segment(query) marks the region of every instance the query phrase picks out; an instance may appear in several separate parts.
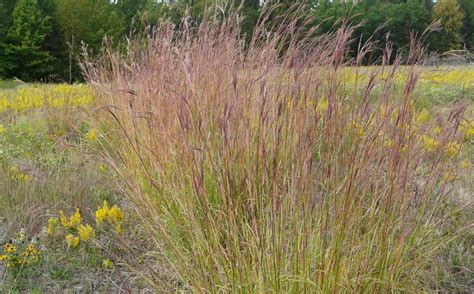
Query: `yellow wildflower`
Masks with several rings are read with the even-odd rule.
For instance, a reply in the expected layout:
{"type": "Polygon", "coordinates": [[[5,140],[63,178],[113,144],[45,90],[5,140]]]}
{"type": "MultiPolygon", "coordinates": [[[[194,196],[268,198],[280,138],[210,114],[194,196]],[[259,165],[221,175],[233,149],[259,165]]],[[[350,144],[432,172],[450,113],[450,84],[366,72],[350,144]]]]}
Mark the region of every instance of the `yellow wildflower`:
{"type": "Polygon", "coordinates": [[[85,138],[89,141],[95,141],[97,138],[97,131],[96,129],[92,129],[90,130],[86,133],[85,138]]]}
{"type": "Polygon", "coordinates": [[[8,258],[8,255],[0,255],[0,261],[8,260],[9,256],[8,258]]]}
{"type": "Polygon", "coordinates": [[[396,124],[397,121],[399,117],[399,114],[398,109],[393,109],[390,115],[391,122],[392,124],[396,124]]]}
{"type": "Polygon", "coordinates": [[[406,153],[408,150],[408,145],[404,145],[400,150],[401,153],[406,153]]]}
{"type": "Polygon", "coordinates": [[[2,125],[0,125],[0,134],[3,134],[6,130],[6,128],[2,125]]]}
{"type": "Polygon", "coordinates": [[[451,171],[447,171],[443,176],[443,181],[446,182],[451,182],[455,180],[456,180],[456,175],[455,173],[451,171]]]}
{"type": "Polygon", "coordinates": [[[288,96],[286,99],[286,109],[290,109],[292,108],[293,100],[291,96],[288,96]]]}
{"type": "Polygon", "coordinates": [[[111,224],[114,223],[116,224],[122,221],[123,219],[123,211],[116,205],[114,205],[109,211],[108,216],[109,214],[109,221],[111,224]]]}
{"type": "Polygon", "coordinates": [[[79,244],[79,237],[76,237],[72,234],[68,234],[66,237],[66,243],[69,249],[69,247],[71,247],[76,248],[79,244]]]}
{"type": "Polygon", "coordinates": [[[35,256],[39,255],[39,252],[34,244],[28,244],[24,251],[22,252],[22,256],[28,257],[29,256],[35,257],[35,256]]]}
{"type": "Polygon", "coordinates": [[[474,138],[474,120],[470,121],[465,121],[461,122],[460,126],[461,128],[465,133],[465,139],[469,140],[470,139],[474,138]]]}
{"type": "Polygon", "coordinates": [[[21,228],[19,232],[17,233],[16,233],[15,237],[15,241],[17,242],[21,242],[25,240],[25,232],[24,228],[21,228]]]}
{"type": "Polygon", "coordinates": [[[389,148],[393,147],[394,144],[392,139],[386,139],[384,143],[384,147],[389,148]]]}
{"type": "Polygon", "coordinates": [[[460,164],[460,167],[463,169],[467,169],[471,167],[471,166],[470,162],[466,160],[462,160],[460,164]]]}
{"type": "Polygon", "coordinates": [[[2,247],[4,247],[4,251],[7,253],[15,253],[16,251],[16,247],[11,243],[7,243],[2,247]]]}
{"type": "Polygon", "coordinates": [[[113,262],[109,259],[104,259],[102,263],[103,267],[107,269],[113,268],[114,266],[113,262]]]}
{"type": "Polygon", "coordinates": [[[424,149],[428,151],[435,151],[437,148],[439,144],[439,142],[432,138],[426,135],[422,135],[424,136],[421,136],[421,142],[424,149]]]}
{"type": "Polygon", "coordinates": [[[31,176],[27,174],[23,173],[19,173],[11,177],[13,178],[13,179],[25,182],[27,182],[31,180],[31,176]]]}
{"type": "Polygon", "coordinates": [[[429,121],[430,117],[430,116],[429,112],[425,109],[424,109],[417,115],[416,119],[416,123],[421,125],[429,121]]]}
{"type": "Polygon", "coordinates": [[[103,163],[99,164],[99,165],[98,169],[100,173],[105,174],[107,172],[108,168],[106,164],[103,163]]]}
{"type": "Polygon", "coordinates": [[[69,225],[69,223],[66,216],[64,215],[63,211],[60,211],[60,222],[63,227],[67,228],[69,225]]]}
{"type": "Polygon", "coordinates": [[[459,152],[460,148],[460,144],[455,142],[449,142],[446,147],[445,150],[446,155],[450,157],[455,157],[459,152]]]}
{"type": "Polygon", "coordinates": [[[98,209],[95,214],[96,216],[96,223],[99,224],[103,221],[108,217],[109,211],[108,202],[105,200],[104,199],[103,206],[104,207],[98,207],[98,209]]]}
{"type": "Polygon", "coordinates": [[[78,227],[81,223],[82,219],[79,209],[76,209],[76,212],[70,217],[69,222],[66,216],[64,215],[63,211],[60,211],[60,221],[62,226],[66,228],[74,227],[78,227]]]}
{"type": "Polygon", "coordinates": [[[79,236],[83,241],[87,241],[90,239],[95,237],[95,232],[93,228],[93,227],[88,224],[86,226],[82,225],[78,228],[78,232],[79,236]]]}
{"type": "Polygon", "coordinates": [[[77,227],[81,224],[82,218],[79,209],[76,209],[76,211],[70,218],[69,225],[72,227],[77,227]]]}
{"type": "Polygon", "coordinates": [[[329,105],[329,104],[328,100],[322,97],[318,102],[316,107],[316,111],[321,115],[322,114],[328,109],[329,105]]]}
{"type": "Polygon", "coordinates": [[[353,123],[352,125],[352,129],[353,133],[356,137],[360,137],[360,138],[364,136],[364,131],[363,127],[359,124],[357,123],[353,123]]]}
{"type": "Polygon", "coordinates": [[[435,135],[439,135],[441,133],[441,129],[440,126],[435,126],[437,127],[433,128],[433,132],[435,135]]]}
{"type": "Polygon", "coordinates": [[[474,138],[474,128],[469,128],[466,132],[465,138],[469,140],[469,139],[474,138]]]}
{"type": "Polygon", "coordinates": [[[119,225],[118,223],[115,227],[115,229],[117,233],[117,234],[121,234],[122,230],[120,223],[119,225]]]}
{"type": "Polygon", "coordinates": [[[59,219],[55,217],[53,218],[49,218],[48,222],[48,226],[47,231],[50,236],[54,235],[59,224],[59,219]]]}

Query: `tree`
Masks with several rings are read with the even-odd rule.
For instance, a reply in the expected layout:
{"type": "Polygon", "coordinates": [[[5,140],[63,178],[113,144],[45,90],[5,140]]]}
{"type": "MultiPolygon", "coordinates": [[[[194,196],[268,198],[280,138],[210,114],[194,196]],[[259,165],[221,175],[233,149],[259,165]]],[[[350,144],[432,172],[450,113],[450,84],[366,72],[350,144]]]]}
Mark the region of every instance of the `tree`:
{"type": "Polygon", "coordinates": [[[0,43],[5,38],[8,25],[6,21],[7,17],[7,13],[6,9],[3,4],[3,3],[0,2],[0,43]]]}
{"type": "Polygon", "coordinates": [[[68,75],[68,48],[67,43],[62,33],[61,28],[56,17],[56,7],[55,0],[38,0],[38,6],[42,14],[49,17],[51,20],[51,28],[50,32],[46,35],[43,48],[50,53],[53,58],[52,64],[54,76],[50,77],[55,81],[62,80],[66,80],[68,75]]]}
{"type": "Polygon", "coordinates": [[[243,34],[247,36],[247,39],[250,39],[253,34],[253,31],[256,25],[260,15],[260,7],[259,0],[248,0],[243,3],[244,4],[242,8],[241,13],[243,14],[244,18],[241,29],[243,34]]]}
{"type": "MultiPolygon", "coordinates": [[[[348,19],[350,24],[355,25],[360,25],[355,30],[353,36],[358,39],[357,41],[352,43],[352,54],[356,54],[358,49],[359,40],[363,43],[370,38],[377,42],[378,48],[385,48],[387,33],[395,50],[399,53],[405,54],[408,50],[410,38],[412,32],[421,33],[427,28],[430,23],[430,13],[424,0],[388,1],[372,0],[360,1],[356,3],[351,2],[337,1],[330,2],[325,0],[316,2],[314,12],[316,20],[320,33],[326,33],[332,31],[337,28],[342,24],[341,19],[348,19]]],[[[379,50],[371,53],[368,62],[373,62],[383,52],[379,50]]]]}
{"type": "Polygon", "coordinates": [[[462,10],[465,16],[464,19],[463,29],[461,31],[465,47],[473,51],[474,51],[474,1],[470,0],[459,0],[459,3],[462,10]]]}
{"type": "Polygon", "coordinates": [[[125,25],[125,32],[130,32],[131,30],[135,30],[140,28],[140,16],[146,9],[148,5],[149,1],[147,0],[117,0],[115,4],[119,13],[123,20],[125,25]]]}
{"type": "Polygon", "coordinates": [[[66,37],[70,43],[74,37],[75,48],[80,47],[81,42],[86,43],[92,50],[100,50],[104,36],[117,40],[119,40],[124,30],[123,20],[121,19],[112,3],[108,0],[56,0],[56,18],[66,37]]]}
{"type": "Polygon", "coordinates": [[[117,43],[121,38],[124,31],[124,24],[115,7],[109,0],[55,0],[56,7],[55,12],[55,19],[60,27],[67,44],[68,44],[70,80],[79,78],[81,74],[80,69],[75,60],[76,56],[81,52],[83,43],[89,48],[91,53],[95,54],[101,50],[103,40],[106,36],[117,43]]]}
{"type": "Polygon", "coordinates": [[[50,18],[43,16],[38,8],[37,0],[18,0],[12,14],[12,23],[8,29],[3,48],[3,54],[0,58],[0,67],[4,68],[4,74],[8,77],[17,77],[24,80],[36,80],[42,78],[51,72],[51,55],[42,49],[46,35],[51,31],[50,18]]]}
{"type": "Polygon", "coordinates": [[[463,23],[464,15],[457,0],[439,0],[435,5],[433,9],[432,16],[434,20],[440,21],[441,31],[434,35],[434,43],[436,50],[445,51],[459,49],[461,46],[462,41],[461,30],[463,27],[463,23]]]}

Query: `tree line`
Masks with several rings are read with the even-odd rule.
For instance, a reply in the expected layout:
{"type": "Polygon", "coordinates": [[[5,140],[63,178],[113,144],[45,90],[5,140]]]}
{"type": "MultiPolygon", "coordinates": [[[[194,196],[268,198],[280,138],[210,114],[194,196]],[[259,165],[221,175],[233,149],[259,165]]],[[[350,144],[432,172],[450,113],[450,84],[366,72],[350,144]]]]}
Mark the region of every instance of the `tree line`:
{"type": "MultiPolygon", "coordinates": [[[[100,52],[104,36],[118,44],[131,32],[156,23],[165,17],[177,22],[187,13],[197,20],[202,16],[206,8],[215,4],[222,4],[222,0],[63,0],[0,0],[0,78],[16,78],[27,81],[41,80],[46,81],[72,81],[80,78],[80,71],[75,57],[85,45],[92,54],[100,52]]],[[[362,41],[366,40],[372,36],[383,45],[388,34],[395,50],[402,53],[408,51],[411,31],[422,33],[434,21],[439,21],[439,29],[429,36],[428,51],[440,53],[451,50],[459,50],[474,51],[474,0],[468,0],[292,0],[247,0],[242,5],[241,12],[245,18],[242,24],[242,33],[250,36],[263,7],[268,4],[278,3],[278,8],[271,11],[273,19],[288,12],[295,3],[304,3],[308,9],[298,12],[308,14],[318,28],[317,33],[323,34],[332,30],[340,24],[340,19],[350,19],[353,24],[359,24],[354,35],[362,41]]]]}

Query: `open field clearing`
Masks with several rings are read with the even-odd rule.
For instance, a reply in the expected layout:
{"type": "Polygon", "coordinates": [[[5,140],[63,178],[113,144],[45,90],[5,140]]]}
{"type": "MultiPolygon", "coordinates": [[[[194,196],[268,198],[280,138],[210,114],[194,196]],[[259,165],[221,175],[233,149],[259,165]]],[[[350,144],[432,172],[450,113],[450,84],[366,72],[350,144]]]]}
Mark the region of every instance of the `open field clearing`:
{"type": "MultiPolygon", "coordinates": [[[[187,57],[173,57],[171,47],[161,43],[123,61],[111,53],[107,62],[85,69],[90,85],[0,83],[0,239],[4,245],[0,252],[0,291],[29,291],[46,292],[70,289],[93,291],[140,289],[209,291],[290,292],[386,292],[438,291],[466,293],[473,290],[473,217],[472,194],[474,190],[474,66],[438,67],[355,67],[335,66],[328,48],[334,48],[331,39],[320,45],[326,54],[314,55],[315,67],[297,63],[291,70],[273,65],[273,51],[262,57],[264,47],[244,61],[239,60],[240,48],[229,40],[211,42],[206,37],[172,50],[189,50],[187,57]],[[156,49],[162,58],[149,61],[156,49]],[[107,70],[105,64],[114,64],[113,70],[107,70]],[[247,70],[253,74],[236,75],[247,70]]],[[[289,50],[282,63],[297,53],[289,50]]]]}

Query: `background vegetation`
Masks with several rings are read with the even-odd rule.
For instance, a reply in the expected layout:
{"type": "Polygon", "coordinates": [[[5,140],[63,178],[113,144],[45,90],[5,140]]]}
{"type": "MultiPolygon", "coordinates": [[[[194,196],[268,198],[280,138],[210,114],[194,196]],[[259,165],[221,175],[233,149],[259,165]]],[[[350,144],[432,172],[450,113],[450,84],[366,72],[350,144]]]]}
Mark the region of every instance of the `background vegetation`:
{"type": "MultiPolygon", "coordinates": [[[[156,25],[158,20],[164,17],[172,18],[177,25],[187,9],[193,19],[198,21],[202,18],[205,8],[217,4],[224,5],[230,1],[208,0],[184,0],[168,1],[146,0],[0,0],[0,78],[16,78],[27,81],[37,80],[50,81],[68,81],[82,79],[76,61],[85,44],[93,55],[100,53],[103,37],[107,36],[111,42],[117,44],[125,40],[125,36],[144,27],[156,25]]],[[[436,2],[429,0],[378,0],[344,1],[310,0],[303,1],[281,0],[279,1],[265,1],[266,4],[279,3],[279,8],[273,10],[271,18],[276,19],[292,10],[292,5],[305,3],[308,9],[298,10],[298,15],[304,14],[315,17],[313,23],[319,25],[318,34],[325,34],[338,25],[338,19],[350,17],[354,24],[362,24],[356,30],[355,34],[362,43],[371,37],[375,38],[383,49],[388,34],[395,50],[407,53],[411,31],[421,33],[434,21],[439,21],[441,30],[431,35],[429,51],[441,53],[452,49],[474,50],[474,3],[470,0],[440,0],[436,2]]],[[[243,3],[242,13],[246,20],[242,22],[242,33],[250,36],[260,13],[265,8],[264,1],[248,0],[243,3]]],[[[366,58],[375,60],[381,56],[380,49],[366,58]]],[[[357,52],[357,41],[349,54],[357,52]]]]}

